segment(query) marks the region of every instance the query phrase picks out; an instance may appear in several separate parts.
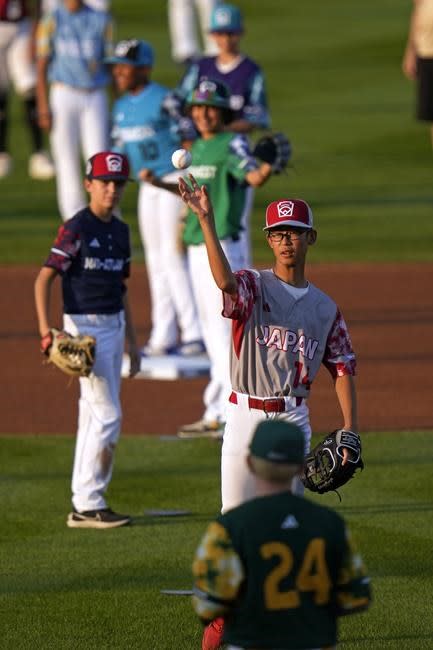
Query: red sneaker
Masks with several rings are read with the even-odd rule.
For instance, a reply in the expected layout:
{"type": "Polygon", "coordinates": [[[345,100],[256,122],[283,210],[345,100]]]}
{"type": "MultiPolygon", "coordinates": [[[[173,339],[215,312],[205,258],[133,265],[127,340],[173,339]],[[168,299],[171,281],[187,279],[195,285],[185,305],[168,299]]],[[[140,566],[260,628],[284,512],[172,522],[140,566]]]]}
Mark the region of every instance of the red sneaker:
{"type": "Polygon", "coordinates": [[[203,634],[202,641],[202,650],[218,650],[223,647],[222,642],[224,630],[224,619],[221,617],[215,619],[205,627],[203,634]]]}

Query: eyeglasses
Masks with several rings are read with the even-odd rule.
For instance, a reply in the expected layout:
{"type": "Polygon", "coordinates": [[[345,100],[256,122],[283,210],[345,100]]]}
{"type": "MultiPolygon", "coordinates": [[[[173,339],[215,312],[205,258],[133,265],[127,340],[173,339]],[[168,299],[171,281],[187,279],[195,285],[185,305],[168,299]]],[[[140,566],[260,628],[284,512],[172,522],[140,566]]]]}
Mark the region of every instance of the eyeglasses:
{"type": "Polygon", "coordinates": [[[303,235],[303,234],[309,230],[307,229],[301,231],[297,230],[273,231],[268,232],[268,238],[277,243],[281,243],[285,239],[290,241],[294,241],[300,239],[303,235]]]}

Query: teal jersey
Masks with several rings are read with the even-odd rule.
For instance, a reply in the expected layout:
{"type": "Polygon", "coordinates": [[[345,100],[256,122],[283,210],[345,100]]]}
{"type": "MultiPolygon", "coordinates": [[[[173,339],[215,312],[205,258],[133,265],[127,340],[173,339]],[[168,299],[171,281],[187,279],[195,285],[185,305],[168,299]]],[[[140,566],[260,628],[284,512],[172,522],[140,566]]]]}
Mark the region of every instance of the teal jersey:
{"type": "Polygon", "coordinates": [[[112,131],[112,139],[115,149],[127,155],[134,175],[137,179],[141,169],[146,168],[150,169],[156,176],[160,177],[175,171],[171,159],[172,153],[180,147],[180,142],[177,125],[164,108],[164,100],[167,96],[169,91],[163,86],[154,82],[150,82],[137,94],[127,93],[118,99],[113,106],[112,115],[113,126],[112,131]]]}
{"type": "Polygon", "coordinates": [[[354,550],[343,519],[334,511],[285,492],[273,496],[256,498],[222,515],[210,525],[196,554],[193,568],[195,583],[194,607],[201,618],[208,620],[221,615],[225,617],[224,642],[244,648],[308,649],[335,645],[337,638],[337,616],[365,609],[370,603],[369,582],[361,558],[354,550]]]}
{"type": "MultiPolygon", "coordinates": [[[[214,208],[216,229],[219,239],[233,238],[238,239],[241,228],[241,219],[246,206],[247,190],[246,176],[250,170],[257,168],[257,164],[249,149],[247,139],[243,136],[224,132],[216,135],[209,140],[199,139],[192,144],[192,163],[188,170],[196,179],[199,185],[206,185],[214,208]]],[[[189,209],[184,232],[184,241],[186,245],[197,245],[203,243],[203,234],[197,219],[193,212],[189,209]]]]}

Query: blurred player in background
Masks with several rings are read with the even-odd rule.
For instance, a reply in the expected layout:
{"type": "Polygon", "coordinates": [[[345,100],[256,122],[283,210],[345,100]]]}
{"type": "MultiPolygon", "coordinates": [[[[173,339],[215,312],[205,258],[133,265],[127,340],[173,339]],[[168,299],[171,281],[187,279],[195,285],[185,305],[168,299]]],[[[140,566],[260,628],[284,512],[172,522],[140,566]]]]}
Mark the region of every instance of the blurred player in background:
{"type": "MultiPolygon", "coordinates": [[[[263,73],[257,63],[240,51],[240,43],[244,30],[242,13],[235,5],[220,3],[213,10],[209,24],[209,34],[216,44],[218,53],[214,56],[201,58],[190,66],[173,95],[183,103],[202,78],[209,78],[223,82],[230,89],[230,106],[232,113],[231,121],[224,125],[224,130],[247,134],[251,133],[256,129],[270,128],[270,121],[263,73]]],[[[251,265],[252,256],[250,230],[250,217],[254,194],[253,188],[249,188],[247,195],[247,207],[244,211],[241,236],[245,241],[247,253],[247,265],[251,265]]]]}
{"type": "MultiPolygon", "coordinates": [[[[108,11],[110,8],[111,0],[84,0],[86,5],[96,10],[103,11],[108,11]]],[[[61,5],[63,0],[42,0],[42,10],[45,14],[51,12],[59,6],[61,5]]]]}
{"type": "Polygon", "coordinates": [[[130,274],[130,239],[128,226],[113,214],[121,199],[129,176],[129,165],[126,157],[114,152],[104,151],[93,155],[87,163],[84,185],[90,196],[90,204],[60,227],[51,251],[35,282],[35,298],[42,352],[52,343],[51,333],[50,300],[53,283],[58,276],[62,276],[63,304],[63,328],[72,335],[89,334],[96,339],[95,362],[90,377],[80,377],[79,415],[72,483],[72,498],[73,510],[68,517],[67,526],[75,528],[113,528],[130,523],[130,517],[113,512],[107,505],[105,496],[112,474],[115,448],[120,434],[122,413],[120,400],[121,366],[126,336],[131,362],[130,377],[139,370],[140,357],[129,304],[126,281],[130,274]]]}
{"type": "Polygon", "coordinates": [[[433,147],[433,0],[413,0],[413,8],[411,16],[408,38],[402,64],[403,71],[409,79],[416,80],[417,88],[417,119],[430,123],[431,141],[433,147]]]}
{"type": "Polygon", "coordinates": [[[147,182],[149,176],[156,176],[167,183],[176,183],[178,175],[171,162],[171,155],[180,145],[182,135],[179,131],[180,125],[171,119],[164,107],[164,100],[169,93],[168,89],[150,79],[154,58],[153,48],[142,40],[128,40],[118,43],[113,56],[106,60],[111,65],[115,86],[120,95],[113,107],[112,114],[113,129],[112,138],[116,149],[126,154],[130,161],[134,175],[140,182],[138,202],[138,217],[140,234],[144,250],[151,298],[151,333],[144,352],[149,355],[163,355],[176,348],[181,354],[191,355],[203,352],[203,344],[184,251],[178,245],[180,214],[183,206],[178,196],[163,188],[153,186],[147,182]]]}
{"type": "Polygon", "coordinates": [[[217,47],[218,53],[211,57],[204,57],[193,63],[188,69],[176,90],[176,94],[183,102],[202,78],[209,78],[223,82],[230,89],[230,107],[233,112],[230,121],[224,126],[224,130],[229,130],[240,133],[249,133],[258,128],[269,128],[270,122],[263,74],[256,62],[240,52],[240,42],[244,31],[242,14],[238,8],[229,4],[218,4],[212,13],[209,25],[209,32],[217,47]]]}
{"type": "Polygon", "coordinates": [[[54,166],[48,153],[43,147],[43,133],[38,124],[36,106],[36,75],[34,41],[36,25],[40,15],[40,2],[36,0],[29,2],[22,0],[0,0],[0,178],[7,176],[12,170],[13,160],[8,147],[9,89],[12,81],[17,93],[24,103],[25,115],[30,136],[32,152],[28,164],[28,173],[32,178],[40,180],[51,179],[54,175],[54,166]]]}
{"type": "MultiPolygon", "coordinates": [[[[258,187],[265,183],[272,173],[271,165],[264,163],[258,164],[252,156],[245,136],[225,130],[225,125],[232,120],[232,111],[230,107],[230,93],[226,86],[218,81],[204,79],[188,96],[187,102],[195,127],[201,136],[192,145],[192,164],[188,171],[195,175],[199,183],[206,185],[215,207],[217,234],[223,249],[233,268],[238,269],[245,266],[248,255],[242,233],[243,213],[249,207],[248,186],[258,187]]],[[[205,411],[199,421],[180,427],[179,435],[192,436],[221,435],[226,417],[227,402],[230,390],[229,350],[231,334],[229,321],[221,316],[221,293],[216,286],[210,271],[203,234],[193,210],[189,208],[183,238],[187,248],[189,268],[203,336],[211,364],[211,378],[204,394],[205,411]]]]}
{"type": "Polygon", "coordinates": [[[56,169],[58,206],[63,220],[70,218],[87,203],[82,187],[81,150],[86,159],[98,151],[107,149],[109,140],[109,114],[108,101],[105,88],[109,80],[109,74],[103,61],[112,51],[112,20],[109,13],[92,9],[80,0],[65,0],[59,7],[43,17],[38,29],[37,54],[38,85],[37,92],[39,125],[50,133],[52,152],[56,169]]]}
{"type": "Polygon", "coordinates": [[[194,609],[204,623],[213,620],[205,629],[202,642],[202,650],[217,650],[226,642],[231,650],[275,648],[294,649],[336,648],[338,617],[360,612],[368,608],[371,600],[370,584],[361,557],[355,550],[346,524],[336,512],[290,493],[292,481],[302,470],[305,444],[304,436],[300,428],[282,421],[268,420],[258,425],[253,435],[245,465],[256,486],[256,498],[229,511],[210,524],[196,552],[193,567],[195,583],[193,602],[194,609]]]}
{"type": "Polygon", "coordinates": [[[215,43],[209,36],[208,29],[210,18],[212,11],[217,4],[219,0],[169,0],[167,5],[172,57],[176,63],[183,63],[187,64],[201,55],[201,48],[198,37],[198,26],[200,28],[204,49],[205,55],[212,55],[217,53],[217,48],[215,43]]]}

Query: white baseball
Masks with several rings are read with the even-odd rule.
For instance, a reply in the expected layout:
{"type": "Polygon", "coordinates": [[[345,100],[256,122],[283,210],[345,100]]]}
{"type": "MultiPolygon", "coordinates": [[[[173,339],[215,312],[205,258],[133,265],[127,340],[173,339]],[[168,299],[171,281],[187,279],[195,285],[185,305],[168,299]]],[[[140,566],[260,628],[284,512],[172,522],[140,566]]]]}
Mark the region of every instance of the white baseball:
{"type": "Polygon", "coordinates": [[[190,166],[192,159],[190,152],[185,149],[177,149],[172,155],[172,163],[175,168],[180,169],[184,169],[190,166]]]}

